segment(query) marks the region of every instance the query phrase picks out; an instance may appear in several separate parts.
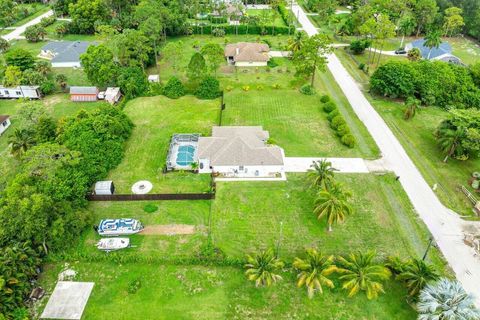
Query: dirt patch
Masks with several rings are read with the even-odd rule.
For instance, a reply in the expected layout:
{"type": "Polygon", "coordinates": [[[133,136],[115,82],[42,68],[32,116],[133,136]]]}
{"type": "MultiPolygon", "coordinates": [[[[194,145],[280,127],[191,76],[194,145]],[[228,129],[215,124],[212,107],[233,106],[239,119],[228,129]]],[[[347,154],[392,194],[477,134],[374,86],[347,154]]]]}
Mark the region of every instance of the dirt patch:
{"type": "Polygon", "coordinates": [[[141,234],[148,235],[187,235],[194,234],[195,232],[195,225],[173,224],[171,225],[156,225],[146,226],[142,232],[141,233],[141,234]]]}

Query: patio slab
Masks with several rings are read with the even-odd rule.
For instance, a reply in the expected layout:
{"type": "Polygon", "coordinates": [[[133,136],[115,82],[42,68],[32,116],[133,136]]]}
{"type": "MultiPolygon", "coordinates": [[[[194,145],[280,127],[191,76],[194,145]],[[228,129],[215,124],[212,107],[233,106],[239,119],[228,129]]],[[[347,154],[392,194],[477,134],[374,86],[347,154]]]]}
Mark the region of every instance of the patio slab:
{"type": "Polygon", "coordinates": [[[82,282],[58,281],[56,286],[41,316],[41,319],[70,319],[74,320],[81,319],[84,310],[94,285],[94,282],[82,282]]]}

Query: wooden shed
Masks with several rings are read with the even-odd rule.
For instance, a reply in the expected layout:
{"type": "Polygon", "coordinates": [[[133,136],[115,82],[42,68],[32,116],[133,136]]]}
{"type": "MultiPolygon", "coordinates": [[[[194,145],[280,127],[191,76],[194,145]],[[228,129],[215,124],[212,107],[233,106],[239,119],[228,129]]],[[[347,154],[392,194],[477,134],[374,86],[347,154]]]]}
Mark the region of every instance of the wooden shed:
{"type": "Polygon", "coordinates": [[[97,101],[98,97],[98,92],[99,92],[97,87],[80,87],[76,86],[70,88],[70,100],[76,102],[92,102],[97,101]]]}

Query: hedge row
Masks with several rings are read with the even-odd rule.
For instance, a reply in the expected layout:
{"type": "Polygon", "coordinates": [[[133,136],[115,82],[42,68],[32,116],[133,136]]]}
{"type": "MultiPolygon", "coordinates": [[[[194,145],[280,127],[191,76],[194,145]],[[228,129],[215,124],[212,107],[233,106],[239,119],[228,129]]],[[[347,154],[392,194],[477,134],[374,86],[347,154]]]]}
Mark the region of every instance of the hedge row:
{"type": "Polygon", "coordinates": [[[351,133],[349,128],[345,120],[339,111],[335,103],[331,99],[328,95],[323,95],[320,100],[323,104],[323,111],[327,113],[327,118],[330,123],[330,127],[335,131],[337,136],[340,137],[342,144],[343,144],[350,148],[354,147],[356,143],[356,139],[351,133]]]}
{"type": "Polygon", "coordinates": [[[286,8],[284,4],[279,4],[277,8],[278,8],[278,11],[282,19],[287,26],[290,26],[292,22],[290,18],[291,13],[286,8]]]}
{"type": "Polygon", "coordinates": [[[191,30],[193,34],[204,34],[208,35],[212,34],[212,30],[219,29],[224,30],[225,34],[234,34],[271,35],[275,35],[279,34],[283,35],[287,35],[293,32],[295,30],[291,27],[282,27],[276,26],[273,28],[272,26],[268,26],[260,27],[262,26],[257,26],[237,25],[239,26],[224,24],[218,24],[220,25],[209,26],[211,25],[200,27],[192,26],[192,30],[191,30]]]}

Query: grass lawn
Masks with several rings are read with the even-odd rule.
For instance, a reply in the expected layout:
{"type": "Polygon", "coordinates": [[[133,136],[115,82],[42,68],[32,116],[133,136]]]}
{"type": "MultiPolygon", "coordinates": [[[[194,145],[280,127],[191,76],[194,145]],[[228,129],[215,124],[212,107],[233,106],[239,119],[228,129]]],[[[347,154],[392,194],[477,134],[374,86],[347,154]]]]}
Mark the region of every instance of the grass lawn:
{"type": "Polygon", "coordinates": [[[127,144],[124,158],[121,164],[109,174],[109,179],[114,181],[117,188],[118,193],[131,193],[130,187],[139,180],[150,180],[153,184],[153,192],[165,193],[208,192],[210,187],[210,176],[178,172],[163,174],[162,170],[166,162],[166,158],[171,136],[176,133],[199,133],[206,136],[210,135],[212,126],[218,124],[219,114],[219,100],[199,100],[191,96],[183,97],[177,100],[172,100],[162,96],[137,98],[131,101],[125,107],[126,112],[135,125],[134,131],[127,144]]]}
{"type": "MultiPolygon", "coordinates": [[[[263,14],[267,14],[270,18],[273,13],[276,14],[273,26],[278,27],[286,27],[286,25],[281,17],[277,12],[272,9],[267,10],[261,9],[247,9],[246,11],[246,15],[249,16],[256,16],[260,17],[263,14]]],[[[268,25],[272,25],[270,21],[270,19],[268,25]]]]}
{"type": "Polygon", "coordinates": [[[40,3],[34,3],[30,4],[21,4],[20,6],[27,8],[27,7],[31,10],[32,14],[28,16],[21,20],[16,21],[16,22],[11,26],[16,27],[23,25],[41,15],[47,12],[51,9],[50,6],[44,5],[40,3]]]}
{"type": "MultiPolygon", "coordinates": [[[[258,320],[263,319],[390,319],[415,319],[415,312],[401,297],[407,293],[397,282],[389,281],[385,287],[386,294],[381,295],[378,300],[368,301],[362,293],[351,299],[341,290],[339,281],[335,279],[336,289],[325,289],[324,295],[318,295],[308,300],[305,290],[295,287],[295,275],[288,271],[282,272],[283,280],[269,288],[257,288],[246,280],[241,269],[229,267],[182,266],[146,264],[83,263],[73,262],[70,267],[78,272],[77,281],[94,281],[95,285],[83,315],[82,319],[102,320],[115,318],[121,320],[134,319],[233,319],[237,320],[246,319],[258,320]],[[141,283],[140,289],[134,293],[129,293],[130,284],[138,279],[141,283]]],[[[52,292],[57,275],[64,265],[47,265],[41,281],[42,287],[52,292]]]]}
{"type": "Polygon", "coordinates": [[[269,131],[272,139],[285,150],[286,156],[313,156],[354,157],[363,155],[358,147],[351,149],[343,145],[330,127],[325,114],[322,110],[318,95],[310,96],[304,95],[295,90],[270,90],[262,92],[256,91],[245,92],[240,90],[235,90],[225,94],[226,108],[223,113],[222,125],[262,125],[264,129],[269,131]]]}
{"type": "MultiPolygon", "coordinates": [[[[10,149],[8,145],[8,137],[14,132],[16,125],[15,115],[22,104],[17,100],[0,99],[0,114],[10,115],[12,124],[4,134],[0,138],[0,172],[6,173],[0,176],[0,188],[15,174],[18,163],[10,154],[10,149]]],[[[64,94],[56,94],[44,98],[40,101],[32,102],[41,104],[46,108],[47,113],[51,114],[54,118],[59,119],[62,117],[74,114],[83,108],[88,109],[104,104],[104,102],[86,103],[75,103],[70,101],[68,95],[64,94]]]]}
{"type": "Polygon", "coordinates": [[[410,122],[403,119],[404,105],[400,102],[386,99],[377,96],[373,96],[367,92],[369,77],[363,72],[357,68],[355,62],[342,50],[337,50],[336,54],[353,77],[364,89],[366,96],[386,122],[399,140],[426,180],[431,185],[438,184],[437,194],[443,204],[462,215],[469,216],[473,215],[472,206],[463,193],[457,190],[458,184],[467,186],[467,182],[472,172],[480,170],[480,159],[471,159],[467,161],[460,161],[452,159],[446,164],[442,162],[443,156],[437,147],[434,135],[435,130],[440,122],[447,117],[447,112],[439,108],[433,107],[422,108],[410,122]]]}
{"type": "Polygon", "coordinates": [[[69,86],[91,86],[91,82],[88,80],[87,76],[84,72],[83,69],[73,68],[52,68],[52,71],[55,77],[58,74],[64,74],[67,78],[67,82],[69,86]]]}

